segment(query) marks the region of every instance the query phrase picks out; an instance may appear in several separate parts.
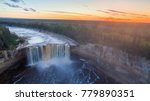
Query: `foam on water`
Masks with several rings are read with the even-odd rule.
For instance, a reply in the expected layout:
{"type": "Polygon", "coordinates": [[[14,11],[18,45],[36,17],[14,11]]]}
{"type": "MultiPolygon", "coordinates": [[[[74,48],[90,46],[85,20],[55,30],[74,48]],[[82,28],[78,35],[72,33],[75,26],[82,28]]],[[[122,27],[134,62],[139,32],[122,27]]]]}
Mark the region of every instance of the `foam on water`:
{"type": "MultiPolygon", "coordinates": [[[[23,38],[26,39],[26,40],[28,44],[23,47],[26,47],[27,53],[27,57],[28,65],[37,65],[38,63],[38,67],[44,68],[45,67],[49,67],[51,65],[58,64],[58,62],[60,63],[59,59],[64,60],[62,58],[68,58],[69,61],[69,57],[70,52],[68,51],[70,51],[69,47],[64,40],[58,39],[56,37],[43,33],[36,30],[24,28],[14,27],[8,27],[10,31],[14,33],[18,36],[23,38]],[[54,58],[56,59],[53,59],[54,58]]],[[[66,62],[68,60],[64,59],[66,62]]]]}
{"type": "Polygon", "coordinates": [[[10,31],[15,33],[17,36],[21,37],[26,38],[27,43],[28,42],[27,46],[33,46],[39,44],[52,43],[56,43],[61,44],[66,42],[61,41],[63,40],[57,39],[57,38],[52,36],[38,31],[31,29],[24,28],[14,27],[8,27],[10,31]]]}

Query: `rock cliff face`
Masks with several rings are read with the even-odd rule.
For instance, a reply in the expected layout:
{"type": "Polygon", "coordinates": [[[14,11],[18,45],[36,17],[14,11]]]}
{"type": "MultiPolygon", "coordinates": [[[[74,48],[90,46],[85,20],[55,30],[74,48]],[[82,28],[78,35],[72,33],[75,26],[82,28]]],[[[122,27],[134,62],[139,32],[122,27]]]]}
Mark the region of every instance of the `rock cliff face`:
{"type": "Polygon", "coordinates": [[[102,71],[107,75],[111,77],[115,80],[121,83],[150,83],[150,61],[145,59],[145,58],[137,56],[133,56],[133,55],[127,53],[120,50],[105,46],[92,44],[86,44],[88,45],[83,45],[76,47],[72,48],[72,53],[73,53],[80,56],[90,60],[96,65],[98,71],[102,71]]]}
{"type": "Polygon", "coordinates": [[[16,68],[18,67],[14,66],[15,64],[19,66],[19,64],[25,57],[25,53],[24,55],[25,51],[26,50],[8,50],[10,51],[6,51],[0,52],[4,55],[2,56],[4,57],[0,58],[0,74],[11,67],[11,69],[16,67],[16,68]]]}

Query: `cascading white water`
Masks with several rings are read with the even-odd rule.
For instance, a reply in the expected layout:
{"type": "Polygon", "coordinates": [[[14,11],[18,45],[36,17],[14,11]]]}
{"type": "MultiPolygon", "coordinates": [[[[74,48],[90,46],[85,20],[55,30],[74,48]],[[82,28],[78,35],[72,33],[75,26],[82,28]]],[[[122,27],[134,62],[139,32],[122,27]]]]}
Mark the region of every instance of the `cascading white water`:
{"type": "Polygon", "coordinates": [[[35,46],[31,46],[27,48],[27,57],[28,65],[35,65],[42,61],[42,62],[46,62],[45,63],[50,61],[55,58],[62,58],[69,59],[70,55],[70,46],[67,44],[45,44],[47,45],[35,46]]]}
{"type": "MultiPolygon", "coordinates": [[[[54,83],[56,84],[61,83],[95,83],[99,78],[94,70],[94,68],[85,61],[76,60],[78,59],[72,57],[72,61],[70,58],[70,46],[72,46],[76,45],[74,42],[65,37],[60,36],[53,34],[40,32],[35,30],[25,28],[13,27],[9,27],[9,30],[19,36],[26,40],[26,43],[18,47],[18,49],[26,49],[27,61],[27,65],[32,67],[34,68],[26,69],[26,72],[21,73],[15,77],[19,78],[17,77],[21,76],[22,77],[18,79],[20,80],[16,80],[15,83],[51,83],[49,84],[54,83]]],[[[13,78],[14,81],[14,76],[13,78]]]]}
{"type": "Polygon", "coordinates": [[[33,65],[37,67],[42,68],[49,67],[50,65],[61,66],[65,64],[66,65],[70,64],[71,62],[70,58],[69,60],[70,54],[70,45],[75,45],[74,41],[72,41],[69,39],[65,38],[61,36],[61,37],[52,33],[45,33],[30,29],[14,27],[9,27],[9,29],[11,32],[15,32],[19,37],[25,38],[26,41],[25,44],[22,45],[17,48],[20,49],[25,48],[27,51],[27,65],[31,66],[33,65]]]}

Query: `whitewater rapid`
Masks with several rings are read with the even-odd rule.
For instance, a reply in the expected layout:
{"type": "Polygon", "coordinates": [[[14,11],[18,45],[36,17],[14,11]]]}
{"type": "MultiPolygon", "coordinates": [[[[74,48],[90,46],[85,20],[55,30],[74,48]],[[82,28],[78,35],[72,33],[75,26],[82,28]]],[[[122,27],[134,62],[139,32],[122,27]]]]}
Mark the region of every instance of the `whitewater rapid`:
{"type": "Polygon", "coordinates": [[[8,27],[11,33],[13,33],[22,38],[25,39],[26,43],[24,47],[26,47],[38,45],[42,45],[51,43],[58,44],[64,44],[69,43],[67,44],[72,44],[74,43],[69,40],[66,40],[61,37],[61,38],[59,37],[58,39],[58,36],[56,36],[52,33],[39,32],[38,30],[31,29],[27,28],[15,27],[9,27],[11,26],[8,27]]]}

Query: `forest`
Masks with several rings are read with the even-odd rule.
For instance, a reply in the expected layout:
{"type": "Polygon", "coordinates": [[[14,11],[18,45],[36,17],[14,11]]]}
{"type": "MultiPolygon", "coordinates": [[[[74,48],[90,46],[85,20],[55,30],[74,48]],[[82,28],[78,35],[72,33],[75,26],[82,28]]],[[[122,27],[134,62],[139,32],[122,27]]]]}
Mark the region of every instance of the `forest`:
{"type": "Polygon", "coordinates": [[[19,38],[15,35],[10,33],[10,32],[6,27],[2,26],[0,26],[0,50],[10,50],[16,48],[19,43],[21,42],[20,38],[19,38]]]}
{"type": "MultiPolygon", "coordinates": [[[[113,22],[106,22],[98,21],[100,22],[90,21],[57,21],[43,20],[45,21],[39,20],[28,20],[22,19],[24,20],[0,20],[0,24],[3,25],[15,26],[32,28],[37,29],[41,31],[46,31],[53,32],[55,33],[64,35],[69,37],[73,39],[78,42],[78,43],[83,44],[91,43],[104,45],[116,48],[124,51],[133,55],[136,55],[144,57],[148,59],[150,59],[150,24],[146,23],[133,23],[113,22]]],[[[11,45],[10,43],[10,47],[12,47],[11,45]]],[[[13,43],[16,44],[16,42],[13,43]]],[[[11,37],[10,40],[11,42],[11,37]]],[[[4,46],[7,47],[9,46],[4,46]]]]}

